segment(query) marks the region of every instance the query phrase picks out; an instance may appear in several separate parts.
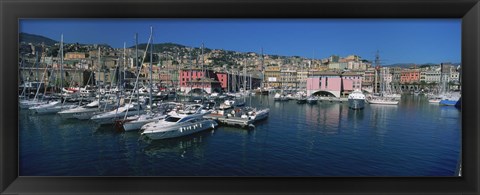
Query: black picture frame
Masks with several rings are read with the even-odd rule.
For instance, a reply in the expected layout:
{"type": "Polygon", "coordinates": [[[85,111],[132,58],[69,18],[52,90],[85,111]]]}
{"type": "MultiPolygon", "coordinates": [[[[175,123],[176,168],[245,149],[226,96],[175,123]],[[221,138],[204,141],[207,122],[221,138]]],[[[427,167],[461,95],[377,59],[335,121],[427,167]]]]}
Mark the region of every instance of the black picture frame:
{"type": "Polygon", "coordinates": [[[86,0],[82,1],[74,0],[63,1],[57,0],[0,0],[1,25],[0,82],[1,97],[0,106],[0,192],[7,194],[28,194],[32,193],[49,194],[87,194],[106,193],[119,194],[123,193],[188,194],[194,193],[213,194],[272,194],[298,194],[302,193],[323,194],[480,194],[479,165],[479,104],[480,30],[480,4],[478,0],[308,0],[299,1],[263,0],[258,1],[244,0],[203,0],[197,1],[187,0],[173,1],[169,0],[155,1],[151,0],[135,1],[86,0]],[[278,177],[18,177],[18,103],[16,90],[18,78],[18,21],[22,18],[462,18],[462,137],[463,173],[461,177],[278,177]]]}

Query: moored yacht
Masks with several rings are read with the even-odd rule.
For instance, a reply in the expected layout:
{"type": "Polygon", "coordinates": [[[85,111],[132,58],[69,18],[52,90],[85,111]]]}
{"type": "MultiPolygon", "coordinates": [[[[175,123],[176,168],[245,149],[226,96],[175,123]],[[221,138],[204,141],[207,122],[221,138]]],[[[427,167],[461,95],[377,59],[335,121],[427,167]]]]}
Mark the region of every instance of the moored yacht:
{"type": "Polygon", "coordinates": [[[356,89],[350,94],[349,94],[348,98],[349,108],[354,109],[362,109],[364,108],[365,100],[365,96],[360,90],[356,89]]]}
{"type": "Polygon", "coordinates": [[[318,100],[318,98],[314,96],[311,96],[307,98],[306,102],[309,104],[316,104],[318,100]]]}
{"type": "Polygon", "coordinates": [[[202,111],[203,109],[201,105],[196,104],[185,107],[185,110],[174,111],[170,112],[166,118],[153,122],[145,124],[142,128],[143,132],[140,134],[154,140],[159,139],[163,139],[183,136],[187,135],[212,128],[214,128],[219,125],[214,121],[209,119],[205,119],[202,117],[206,114],[202,111]]]}

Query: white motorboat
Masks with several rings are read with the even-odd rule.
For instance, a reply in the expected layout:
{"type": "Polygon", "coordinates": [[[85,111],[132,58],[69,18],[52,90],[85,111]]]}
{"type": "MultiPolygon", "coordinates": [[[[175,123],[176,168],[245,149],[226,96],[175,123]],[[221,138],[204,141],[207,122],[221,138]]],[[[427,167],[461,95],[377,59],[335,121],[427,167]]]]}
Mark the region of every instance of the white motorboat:
{"type": "Polygon", "coordinates": [[[202,118],[206,114],[203,110],[203,106],[197,104],[186,106],[185,110],[174,111],[170,112],[166,118],[153,122],[145,124],[141,129],[143,130],[142,135],[154,140],[159,139],[178,137],[194,133],[212,128],[214,128],[219,125],[215,121],[202,118]]]}
{"type": "Polygon", "coordinates": [[[277,101],[284,101],[289,100],[285,95],[278,93],[277,92],[274,96],[274,100],[277,101]]]}
{"type": "Polygon", "coordinates": [[[114,124],[114,122],[118,119],[124,118],[125,116],[129,117],[135,115],[144,114],[145,112],[142,107],[141,105],[140,107],[137,105],[131,104],[127,104],[123,106],[108,112],[95,115],[90,119],[93,121],[101,125],[108,124],[114,124]]]}
{"type": "Polygon", "coordinates": [[[242,100],[237,98],[238,99],[230,100],[232,99],[225,100],[222,104],[221,103],[219,107],[222,109],[227,109],[237,107],[243,106],[245,105],[245,101],[242,100]]]}
{"type": "Polygon", "coordinates": [[[201,118],[191,117],[179,118],[175,116],[170,116],[162,120],[157,124],[153,125],[148,128],[144,129],[140,136],[145,136],[153,140],[172,138],[188,135],[209,129],[213,129],[217,127],[218,123],[213,120],[201,118]]]}
{"type": "Polygon", "coordinates": [[[311,96],[309,97],[308,97],[306,101],[307,101],[308,104],[316,104],[318,100],[319,99],[315,96],[311,96]]]}
{"type": "Polygon", "coordinates": [[[255,108],[251,110],[246,110],[247,112],[241,115],[241,118],[248,118],[250,120],[254,120],[251,122],[254,122],[267,118],[269,114],[270,109],[269,108],[261,109],[257,109],[255,108]]]}
{"type": "Polygon", "coordinates": [[[348,98],[349,108],[354,109],[362,109],[364,108],[365,100],[365,96],[360,90],[356,89],[350,94],[349,94],[348,98]]]}

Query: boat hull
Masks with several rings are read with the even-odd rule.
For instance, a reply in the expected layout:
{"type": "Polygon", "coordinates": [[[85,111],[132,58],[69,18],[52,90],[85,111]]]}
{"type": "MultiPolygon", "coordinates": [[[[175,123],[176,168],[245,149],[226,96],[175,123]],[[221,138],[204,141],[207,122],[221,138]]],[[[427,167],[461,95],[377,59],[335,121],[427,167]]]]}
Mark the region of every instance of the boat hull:
{"type": "Polygon", "coordinates": [[[458,100],[442,100],[438,103],[441,105],[448,106],[455,106],[458,102],[458,100]]]}
{"type": "Polygon", "coordinates": [[[146,112],[144,111],[139,111],[141,112],[135,111],[131,111],[127,113],[122,112],[114,115],[111,115],[107,117],[95,117],[95,116],[91,118],[91,120],[98,124],[102,125],[113,124],[114,124],[116,120],[121,119],[126,116],[125,115],[125,113],[127,117],[140,114],[144,114],[146,112]]]}
{"type": "Polygon", "coordinates": [[[363,109],[365,105],[365,100],[363,99],[349,99],[348,102],[349,104],[349,108],[356,110],[359,109],[363,109]]]}
{"type": "Polygon", "coordinates": [[[41,108],[42,109],[35,109],[35,113],[40,114],[54,114],[59,112],[63,110],[71,109],[77,106],[78,105],[68,105],[60,106],[62,105],[57,105],[57,106],[41,108]]]}
{"type": "Polygon", "coordinates": [[[165,116],[161,117],[155,117],[150,119],[144,120],[135,120],[124,123],[123,126],[124,131],[131,131],[140,130],[142,126],[143,126],[148,123],[156,121],[164,118],[165,116]]]}
{"type": "Polygon", "coordinates": [[[179,137],[188,135],[202,131],[216,128],[219,124],[212,120],[202,120],[200,121],[186,124],[176,125],[168,127],[162,127],[165,128],[159,131],[151,130],[147,129],[142,132],[142,136],[146,136],[150,139],[155,140],[171,138],[179,137]]]}

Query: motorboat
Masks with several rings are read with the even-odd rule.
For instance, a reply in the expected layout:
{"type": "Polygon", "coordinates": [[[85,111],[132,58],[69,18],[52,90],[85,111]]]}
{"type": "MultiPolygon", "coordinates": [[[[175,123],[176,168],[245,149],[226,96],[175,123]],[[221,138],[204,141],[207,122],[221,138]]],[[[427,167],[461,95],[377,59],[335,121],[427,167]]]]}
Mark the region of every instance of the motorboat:
{"type": "Polygon", "coordinates": [[[261,109],[253,108],[249,108],[251,109],[246,109],[244,113],[241,116],[241,118],[246,118],[249,120],[254,120],[251,122],[254,122],[267,118],[269,114],[270,109],[268,108],[261,109]]]}
{"type": "Polygon", "coordinates": [[[236,107],[240,107],[245,105],[245,101],[242,100],[237,98],[238,99],[228,99],[223,102],[219,107],[222,109],[227,109],[236,107]]]}
{"type": "Polygon", "coordinates": [[[360,90],[356,89],[350,94],[349,94],[348,98],[349,108],[354,109],[363,109],[365,104],[365,96],[360,90]]]}
{"type": "Polygon", "coordinates": [[[279,93],[278,93],[276,93],[274,97],[274,100],[277,101],[285,101],[289,99],[284,95],[279,93]]]}
{"type": "Polygon", "coordinates": [[[181,110],[175,111],[170,112],[166,118],[153,122],[148,123],[141,127],[142,131],[141,135],[149,138],[154,140],[178,137],[187,135],[201,131],[217,127],[219,125],[214,121],[209,119],[205,119],[202,117],[206,114],[203,110],[203,106],[197,104],[186,106],[185,110],[181,110]]]}
{"type": "Polygon", "coordinates": [[[309,104],[316,104],[318,100],[318,98],[314,96],[311,96],[307,98],[306,102],[309,104]]]}

